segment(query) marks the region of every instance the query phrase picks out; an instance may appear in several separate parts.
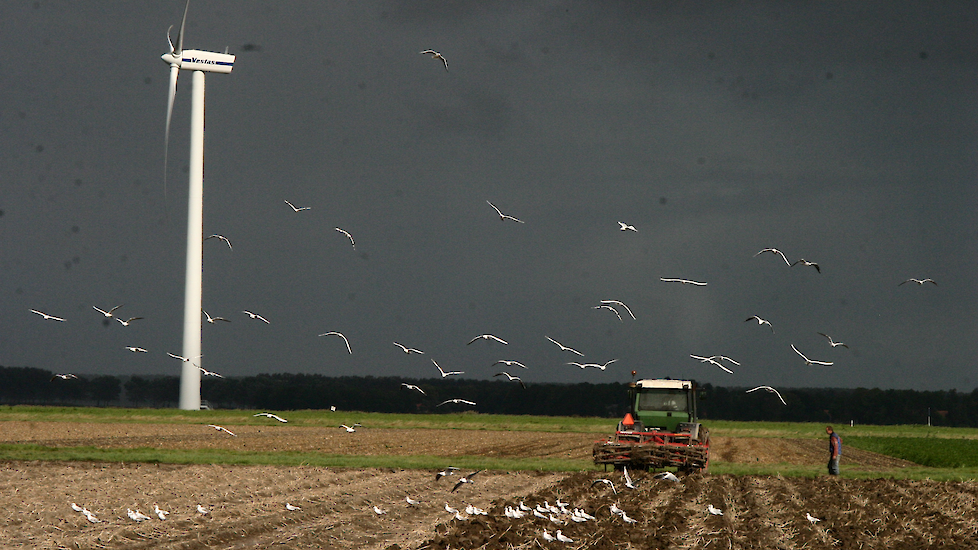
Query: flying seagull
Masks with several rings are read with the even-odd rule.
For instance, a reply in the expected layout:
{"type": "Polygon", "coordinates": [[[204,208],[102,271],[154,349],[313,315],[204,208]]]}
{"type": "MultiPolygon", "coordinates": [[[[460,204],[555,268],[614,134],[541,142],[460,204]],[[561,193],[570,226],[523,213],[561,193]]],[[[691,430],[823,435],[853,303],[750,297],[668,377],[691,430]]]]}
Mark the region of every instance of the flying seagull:
{"type": "Polygon", "coordinates": [[[287,200],[283,201],[290,206],[294,211],[294,212],[298,212],[311,209],[311,207],[303,207],[299,208],[295,207],[292,203],[287,200]]]}
{"type": "Polygon", "coordinates": [[[267,319],[260,315],[247,310],[242,310],[242,312],[246,314],[252,319],[256,319],[265,322],[266,324],[270,324],[270,323],[267,319]]]}
{"type": "Polygon", "coordinates": [[[653,478],[663,480],[674,482],[679,482],[680,480],[676,475],[671,472],[667,471],[663,471],[652,476],[653,478]]]}
{"type": "Polygon", "coordinates": [[[213,317],[208,314],[205,310],[201,309],[201,310],[207,318],[206,321],[211,324],[215,324],[216,321],[232,322],[229,319],[221,317],[213,317]]]}
{"type": "Polygon", "coordinates": [[[229,249],[233,249],[229,239],[228,239],[222,235],[216,234],[214,234],[209,236],[204,239],[205,241],[214,238],[216,238],[225,242],[229,247],[229,249]]]}
{"type": "Polygon", "coordinates": [[[524,369],[528,369],[525,365],[518,361],[512,360],[498,360],[491,365],[494,366],[498,364],[503,364],[507,366],[517,366],[524,369]]]}
{"type": "Polygon", "coordinates": [[[126,327],[128,327],[132,321],[137,320],[144,319],[141,317],[129,317],[128,319],[124,320],[120,318],[116,317],[114,318],[121,324],[126,327]]]}
{"type": "Polygon", "coordinates": [[[617,359],[612,359],[602,364],[594,363],[587,363],[569,362],[565,364],[577,366],[582,369],[591,368],[595,368],[603,371],[606,370],[607,366],[617,361],[617,359]]]}
{"type": "Polygon", "coordinates": [[[625,486],[630,489],[637,489],[637,487],[634,483],[627,471],[627,468],[623,466],[623,476],[625,480],[625,486]]]}
{"type": "Polygon", "coordinates": [[[424,354],[424,352],[420,350],[414,348],[410,348],[401,344],[397,342],[393,342],[393,344],[399,347],[406,354],[416,353],[417,354],[424,354]]]}
{"type": "Polygon", "coordinates": [[[195,364],[194,366],[202,373],[202,375],[208,376],[212,376],[220,378],[224,378],[223,376],[215,372],[211,371],[209,371],[200,366],[195,364]]]}
{"type": "Polygon", "coordinates": [[[660,280],[664,282],[678,282],[684,284],[689,284],[697,286],[705,286],[709,283],[704,282],[700,282],[686,279],[676,278],[666,278],[660,277],[660,280]]]}
{"type": "Polygon", "coordinates": [[[338,227],[333,228],[338,232],[341,233],[347,237],[350,241],[353,249],[355,250],[355,243],[353,238],[351,234],[345,230],[342,229],[338,227]]]}
{"type": "Polygon", "coordinates": [[[816,333],[820,335],[827,339],[831,347],[835,347],[839,346],[846,347],[848,350],[848,345],[842,342],[835,342],[832,337],[824,333],[818,332],[816,333]]]}
{"type": "Polygon", "coordinates": [[[401,383],[401,386],[407,388],[405,389],[413,390],[417,391],[423,395],[427,395],[426,394],[423,389],[416,385],[405,383],[401,383]]]}
{"type": "Polygon", "coordinates": [[[469,345],[480,339],[487,340],[494,340],[502,344],[506,345],[509,343],[504,340],[491,334],[483,334],[475,337],[466,344],[469,345]]]}
{"type": "Polygon", "coordinates": [[[232,436],[236,436],[236,434],[235,434],[229,430],[221,426],[212,424],[206,426],[211,427],[216,430],[225,432],[232,436]]]}
{"type": "Polygon", "coordinates": [[[618,221],[620,231],[630,231],[637,232],[637,229],[633,226],[620,221],[618,221]]]}
{"type": "MultiPolygon", "coordinates": [[[[188,358],[168,352],[166,354],[173,358],[178,359],[184,362],[191,362],[192,358],[188,358]]],[[[196,359],[201,357],[203,356],[197,356],[192,359],[196,359]]]]}
{"type": "Polygon", "coordinates": [[[791,343],[791,348],[800,356],[802,357],[807,365],[817,365],[830,366],[834,364],[833,362],[826,362],[811,360],[809,359],[792,344],[791,343]]]}
{"type": "Polygon", "coordinates": [[[765,248],[755,254],[754,258],[763,253],[768,252],[779,255],[785,262],[789,267],[792,265],[788,260],[784,254],[779,249],[775,248],[765,248]]]}
{"type": "Polygon", "coordinates": [[[592,482],[591,487],[593,487],[598,484],[602,483],[611,487],[613,491],[613,494],[617,494],[616,487],[612,481],[604,478],[599,478],[592,482]]]}
{"type": "Polygon", "coordinates": [[[63,374],[54,374],[51,378],[50,380],[53,381],[57,379],[67,380],[71,379],[75,379],[79,378],[75,375],[70,373],[67,373],[63,374]]]}
{"type": "Polygon", "coordinates": [[[113,317],[114,311],[118,309],[124,305],[118,305],[113,307],[107,311],[101,309],[96,306],[93,306],[93,309],[103,314],[107,318],[113,317]]]}
{"type": "Polygon", "coordinates": [[[445,378],[452,375],[459,375],[464,374],[464,371],[451,371],[445,372],[437,363],[433,358],[432,363],[434,364],[441,374],[442,378],[445,378]]]}
{"type": "Polygon", "coordinates": [[[605,304],[613,304],[618,305],[624,308],[634,321],[636,318],[628,306],[622,302],[618,300],[601,300],[600,303],[605,304]]]}
{"type": "Polygon", "coordinates": [[[521,386],[525,389],[527,388],[520,377],[511,375],[510,373],[504,371],[492,375],[495,377],[505,375],[509,381],[518,381],[521,386]]]}
{"type": "Polygon", "coordinates": [[[62,322],[66,319],[44,313],[40,311],[34,309],[28,310],[41,316],[46,320],[52,320],[62,322]]]}
{"type": "Polygon", "coordinates": [[[134,353],[147,353],[148,351],[144,348],[132,346],[127,346],[124,348],[134,353]]]}
{"type": "Polygon", "coordinates": [[[334,335],[338,336],[342,338],[346,344],[349,353],[352,354],[352,350],[349,343],[348,339],[342,333],[335,331],[332,331],[317,335],[321,337],[328,335],[334,335]]]}
{"type": "Polygon", "coordinates": [[[809,266],[814,267],[816,271],[820,273],[820,268],[817,263],[808,261],[803,258],[796,261],[789,266],[793,267],[798,264],[801,264],[805,266],[809,266]]]}
{"type": "Polygon", "coordinates": [[[526,223],[512,216],[503,214],[494,204],[487,200],[486,202],[494,209],[499,216],[501,221],[505,221],[507,219],[514,221],[518,223],[526,223]]]}
{"type": "Polygon", "coordinates": [[[759,325],[768,325],[772,332],[774,332],[773,325],[769,321],[762,318],[756,315],[754,315],[744,320],[746,321],[743,322],[747,322],[752,320],[756,320],[759,325]]]}
{"type": "Polygon", "coordinates": [[[454,492],[460,487],[465,484],[473,482],[472,478],[483,470],[479,470],[469,474],[465,476],[460,477],[459,480],[451,490],[450,492],[454,492]]]}
{"type": "Polygon", "coordinates": [[[448,63],[444,56],[440,53],[430,49],[422,51],[418,53],[423,54],[431,55],[431,58],[441,60],[447,72],[448,70],[448,63]]]}
{"type": "Polygon", "coordinates": [[[913,282],[919,285],[923,285],[925,283],[930,283],[937,286],[937,282],[930,278],[921,279],[911,278],[898,284],[898,286],[902,286],[904,284],[909,282],[913,282]]]}
{"type": "Polygon", "coordinates": [[[716,366],[722,370],[732,375],[734,372],[716,360],[716,356],[706,357],[690,354],[690,357],[701,361],[710,363],[716,366]]]}
{"type": "Polygon", "coordinates": [[[344,424],[339,426],[339,428],[343,428],[344,429],[349,433],[353,433],[356,431],[355,428],[356,425],[352,426],[349,426],[344,424]]]}
{"type": "Polygon", "coordinates": [[[583,358],[584,354],[572,348],[565,346],[553,339],[546,335],[545,338],[559,347],[563,351],[569,351],[583,358]]]}
{"type": "Polygon", "coordinates": [[[752,389],[746,391],[745,393],[749,393],[760,390],[765,390],[771,393],[776,394],[780,401],[786,406],[786,403],[781,395],[777,390],[772,387],[768,386],[759,386],[752,389]]]}
{"type": "Polygon", "coordinates": [[[449,403],[460,404],[464,404],[472,406],[476,406],[476,403],[468,400],[457,398],[452,398],[454,399],[449,399],[442,402],[435,406],[438,407],[449,403]]]}
{"type": "Polygon", "coordinates": [[[607,309],[612,311],[616,316],[621,323],[623,321],[622,317],[616,309],[610,305],[606,304],[602,304],[597,306],[592,306],[592,309],[607,309]]]}
{"type": "MultiPolygon", "coordinates": [[[[436,480],[438,480],[442,477],[454,475],[456,471],[460,470],[460,468],[452,466],[449,466],[436,474],[436,480]]],[[[450,510],[446,509],[450,513],[454,513],[454,510],[450,510]]],[[[448,506],[446,502],[446,506],[448,506]]]]}
{"type": "Polygon", "coordinates": [[[287,423],[287,420],[274,414],[266,412],[263,412],[252,415],[255,417],[261,416],[269,418],[274,419],[282,423],[287,423]]]}

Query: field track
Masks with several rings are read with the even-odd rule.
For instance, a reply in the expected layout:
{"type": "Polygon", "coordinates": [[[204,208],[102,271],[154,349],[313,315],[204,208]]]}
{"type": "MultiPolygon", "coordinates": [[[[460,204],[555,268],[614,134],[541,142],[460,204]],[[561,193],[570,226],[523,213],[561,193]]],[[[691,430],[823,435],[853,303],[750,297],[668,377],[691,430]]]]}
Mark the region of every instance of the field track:
{"type": "MultiPolygon", "coordinates": [[[[673,548],[978,548],[978,485],[966,482],[788,478],[773,476],[695,475],[676,483],[654,480],[642,473],[636,490],[623,489],[619,472],[585,472],[569,474],[524,472],[482,472],[452,494],[456,476],[436,480],[433,471],[379,469],[349,470],[314,467],[14,462],[0,464],[0,548],[391,548],[673,548]],[[557,499],[596,515],[596,521],[558,525],[546,518],[505,518],[503,505],[555,503],[557,499]],[[151,514],[154,504],[170,512],[168,519],[136,523],[126,516],[127,507],[151,514]],[[445,503],[462,510],[469,503],[489,513],[459,521],[444,510],[445,503]],[[72,501],[91,510],[103,523],[93,524],[69,507],[72,501]],[[639,523],[628,525],[608,511],[614,502],[639,523]],[[602,483],[591,488],[592,480],[605,475],[622,490],[617,496],[602,483]],[[573,543],[545,542],[543,530],[572,537],[573,543]],[[722,516],[708,514],[708,503],[724,511],[722,516]],[[423,501],[418,507],[408,506],[405,496],[423,501]],[[212,511],[205,516],[195,511],[197,503],[212,511]],[[822,519],[813,525],[805,514],[822,519]],[[302,509],[286,511],[286,502],[302,509]],[[376,515],[373,505],[387,512],[376,515]]],[[[423,454],[444,456],[446,467],[454,456],[473,455],[576,458],[589,456],[594,434],[444,430],[359,430],[353,434],[322,428],[227,426],[241,435],[233,438],[199,425],[145,425],[5,422],[0,441],[109,447],[288,449],[355,454],[423,454]]],[[[718,439],[714,441],[714,459],[730,462],[821,464],[827,454],[822,440],[718,439]]],[[[896,460],[849,449],[842,467],[858,465],[864,469],[900,467],[896,460]]]]}

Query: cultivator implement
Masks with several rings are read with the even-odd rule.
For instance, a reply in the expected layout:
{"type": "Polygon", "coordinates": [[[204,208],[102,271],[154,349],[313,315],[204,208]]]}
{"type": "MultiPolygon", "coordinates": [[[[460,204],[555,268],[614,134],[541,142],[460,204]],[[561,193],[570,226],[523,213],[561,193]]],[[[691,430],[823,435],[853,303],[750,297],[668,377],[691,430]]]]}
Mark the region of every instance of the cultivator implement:
{"type": "Polygon", "coordinates": [[[617,468],[625,466],[635,469],[659,469],[673,467],[685,472],[706,471],[709,463],[709,449],[710,445],[708,431],[698,423],[689,428],[680,424],[679,432],[645,431],[617,431],[613,438],[597,441],[593,448],[594,464],[612,465],[617,468]]]}

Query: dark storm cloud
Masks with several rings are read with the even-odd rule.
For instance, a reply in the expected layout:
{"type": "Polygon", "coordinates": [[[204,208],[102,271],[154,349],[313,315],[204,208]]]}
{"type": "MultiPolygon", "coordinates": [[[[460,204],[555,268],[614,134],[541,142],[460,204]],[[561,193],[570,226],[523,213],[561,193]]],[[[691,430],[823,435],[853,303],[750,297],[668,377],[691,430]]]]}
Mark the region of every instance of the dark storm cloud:
{"type": "MultiPolygon", "coordinates": [[[[863,386],[971,389],[978,382],[967,363],[975,354],[975,227],[976,27],[970,4],[836,3],[798,4],[361,2],[349,4],[194,1],[189,10],[186,47],[238,53],[232,75],[208,75],[204,232],[231,238],[233,251],[214,239],[204,245],[204,306],[233,323],[203,328],[205,367],[230,375],[282,371],[422,377],[437,374],[427,357],[476,377],[490,377],[495,359],[517,359],[530,366],[525,381],[627,380],[629,371],[739,385],[863,386]],[[580,372],[545,336],[584,350],[591,361],[619,360],[606,373],[580,372]],[[691,360],[688,354],[727,354],[745,364],[732,376],[691,360]],[[753,253],[768,245],[819,263],[823,273],[753,253]],[[635,321],[590,308],[602,299],[623,299],[637,313],[635,321]],[[837,365],[819,370],[803,364],[789,345],[837,365]],[[330,329],[348,335],[354,354],[318,335],[330,329]],[[938,288],[896,287],[907,277],[935,277],[938,288]],[[464,345],[486,331],[510,341],[508,345],[464,345]],[[659,276],[708,280],[708,287],[671,286],[659,276]],[[777,332],[742,322],[754,313],[772,321],[777,332]],[[816,332],[830,333],[852,350],[830,349],[816,332]],[[485,200],[527,223],[502,223],[485,200]],[[426,350],[429,357],[404,356],[394,341],[426,350]],[[451,70],[419,51],[430,48],[444,53],[451,70]],[[260,312],[271,324],[249,320],[242,309],[260,312]],[[618,231],[618,220],[637,226],[638,233],[618,231]],[[282,199],[313,209],[293,213],[282,199]],[[336,226],[355,235],[353,248],[336,226]]],[[[127,4],[33,4],[0,6],[0,47],[21,53],[0,72],[5,101],[0,108],[3,259],[0,364],[114,374],[176,373],[181,344],[190,74],[181,75],[171,134],[166,200],[162,184],[166,27],[179,22],[181,1],[127,4]],[[143,325],[105,327],[92,307],[120,304],[143,325]],[[38,322],[29,307],[68,317],[62,327],[38,322]],[[132,355],[125,345],[142,345],[153,353],[132,355]]]]}

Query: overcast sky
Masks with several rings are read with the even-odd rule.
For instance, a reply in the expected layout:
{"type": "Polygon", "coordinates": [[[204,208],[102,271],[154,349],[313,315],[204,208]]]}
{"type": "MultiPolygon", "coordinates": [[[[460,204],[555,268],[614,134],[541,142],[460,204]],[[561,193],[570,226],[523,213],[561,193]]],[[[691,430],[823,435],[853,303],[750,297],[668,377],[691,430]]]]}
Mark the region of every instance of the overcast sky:
{"type": "MultiPolygon", "coordinates": [[[[978,383],[978,139],[978,15],[975,2],[370,2],[196,0],[190,4],[184,47],[237,54],[233,73],[206,76],[204,235],[224,234],[234,249],[215,239],[205,241],[203,305],[208,312],[233,321],[204,327],[202,367],[230,376],[283,372],[425,378],[438,375],[431,361],[482,380],[501,370],[496,359],[521,360],[526,382],[605,382],[666,375],[730,386],[917,388],[972,390],[978,383]],[[688,355],[726,355],[740,362],[731,375],[688,355]],[[767,246],[820,265],[790,267],[775,254],[754,255],[767,246]],[[637,319],[605,309],[591,309],[605,299],[622,300],[637,319]],[[570,361],[603,363],[615,359],[604,372],[565,364],[570,361]],[[833,366],[807,366],[790,345],[833,366]],[[707,281],[706,287],[662,282],[660,277],[707,281]],[[501,221],[486,201],[526,223],[501,221]],[[316,335],[339,330],[349,338],[352,356],[338,338],[316,335]],[[426,355],[404,355],[393,341],[424,350],[426,355]],[[545,336],[582,351],[583,358],[562,351],[545,336]],[[451,69],[419,51],[442,51],[451,69]],[[898,284],[910,278],[933,278],[938,285],[898,284]],[[467,341],[488,332],[510,342],[467,341]],[[769,320],[775,330],[744,320],[754,314],[769,320]],[[271,324],[251,320],[242,309],[262,314],[271,324]],[[832,348],[819,331],[850,346],[832,348]],[[352,233],[356,249],[334,226],[352,233]],[[294,213],[284,201],[311,209],[294,213]],[[638,231],[619,231],[620,220],[638,231]]],[[[37,0],[0,3],[0,271],[0,364],[91,374],[179,374],[182,342],[191,74],[182,70],[171,130],[168,179],[162,178],[168,72],[166,29],[181,22],[183,1],[81,2],[37,0]],[[93,310],[123,304],[117,315],[145,317],[126,328],[93,310]],[[46,321],[29,309],[64,317],[66,322],[46,321]]]]}

